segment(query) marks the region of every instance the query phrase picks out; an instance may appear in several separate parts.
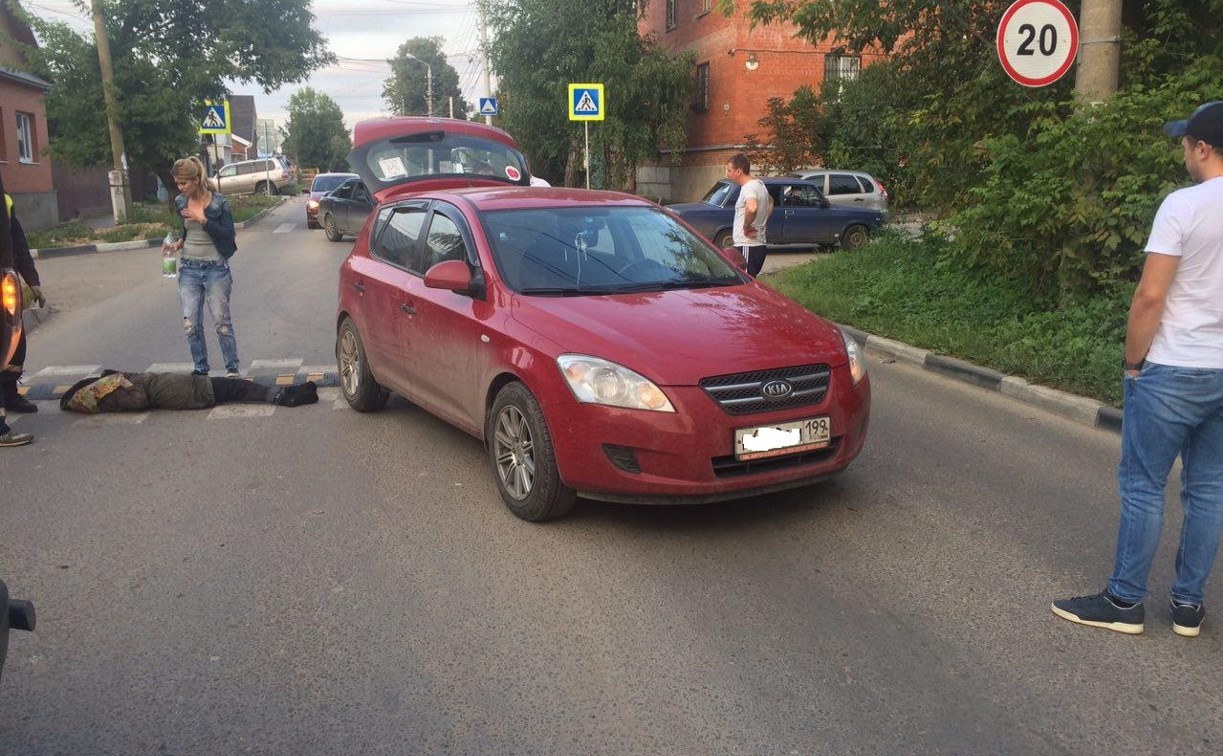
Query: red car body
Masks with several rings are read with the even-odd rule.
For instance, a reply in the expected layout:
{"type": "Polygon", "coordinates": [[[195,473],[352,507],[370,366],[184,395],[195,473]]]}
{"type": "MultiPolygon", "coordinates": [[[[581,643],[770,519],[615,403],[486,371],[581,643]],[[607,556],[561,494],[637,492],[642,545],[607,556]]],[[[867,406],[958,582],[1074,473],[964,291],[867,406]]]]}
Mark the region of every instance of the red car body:
{"type": "MultiPolygon", "coordinates": [[[[485,221],[499,211],[598,208],[600,212],[662,213],[654,203],[626,194],[553,188],[532,188],[443,177],[377,190],[380,204],[370,216],[340,270],[337,326],[343,337],[347,322],[358,332],[367,370],[379,387],[391,390],[489,444],[498,397],[509,384],[520,384],[536,401],[546,427],[534,440],[537,451],[545,435],[561,486],[588,498],[626,502],[706,502],[804,485],[845,469],[860,451],[867,434],[871,385],[863,370],[853,379],[846,338],[840,329],[740,272],[733,285],[586,296],[538,296],[517,291],[499,267],[485,221]],[[460,230],[471,260],[438,262],[421,275],[387,263],[370,252],[386,213],[407,202],[428,209],[430,228],[440,214],[460,230]],[[674,411],[654,411],[579,401],[557,361],[561,355],[587,355],[628,368],[663,391],[674,411]],[[779,426],[811,418],[827,418],[832,433],[826,443],[744,459],[736,451],[736,430],[779,426]],[[818,400],[795,405],[758,396],[721,402],[739,383],[818,374],[824,388],[818,400]],[[753,402],[754,411],[740,412],[735,402],[753,402]]],[[[485,134],[485,125],[454,122],[454,126],[485,134]]],[[[702,254],[729,255],[700,240],[702,254]]],[[[363,131],[358,124],[356,135],[359,151],[363,131]]]]}

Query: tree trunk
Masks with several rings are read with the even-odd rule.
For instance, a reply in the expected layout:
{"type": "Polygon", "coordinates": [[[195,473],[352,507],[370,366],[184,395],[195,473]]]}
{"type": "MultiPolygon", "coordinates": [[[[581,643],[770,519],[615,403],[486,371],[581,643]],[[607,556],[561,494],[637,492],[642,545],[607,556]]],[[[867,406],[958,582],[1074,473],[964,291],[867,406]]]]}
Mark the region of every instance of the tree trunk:
{"type": "Polygon", "coordinates": [[[579,185],[578,175],[581,158],[581,146],[575,138],[571,138],[570,143],[570,148],[566,160],[564,176],[564,186],[569,187],[575,187],[579,185]]]}

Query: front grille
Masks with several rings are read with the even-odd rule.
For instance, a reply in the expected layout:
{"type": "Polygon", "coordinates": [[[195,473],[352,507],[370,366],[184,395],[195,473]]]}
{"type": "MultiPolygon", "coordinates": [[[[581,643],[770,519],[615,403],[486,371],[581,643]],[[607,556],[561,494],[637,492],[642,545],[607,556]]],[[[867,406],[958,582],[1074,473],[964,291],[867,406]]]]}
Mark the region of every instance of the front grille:
{"type": "Polygon", "coordinates": [[[828,447],[805,452],[782,456],[749,461],[739,461],[732,455],[717,457],[711,460],[715,476],[719,478],[735,477],[806,465],[827,460],[835,455],[841,441],[841,437],[833,437],[828,447]]]}
{"type": "Polygon", "coordinates": [[[714,377],[702,379],[699,384],[724,411],[731,415],[742,415],[760,413],[817,404],[823,400],[828,388],[831,373],[828,365],[808,365],[714,377]],[[784,381],[792,385],[792,392],[783,398],[767,398],[762,391],[763,386],[772,381],[784,381]]]}

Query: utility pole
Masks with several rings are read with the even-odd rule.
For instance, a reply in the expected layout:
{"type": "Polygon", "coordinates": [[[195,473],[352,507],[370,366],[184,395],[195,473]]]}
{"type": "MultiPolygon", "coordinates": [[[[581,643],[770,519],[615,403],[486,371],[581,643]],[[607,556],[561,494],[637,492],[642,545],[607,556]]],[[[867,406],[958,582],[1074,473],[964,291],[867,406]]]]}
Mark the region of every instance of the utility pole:
{"type": "Polygon", "coordinates": [[[1122,12],[1122,0],[1083,0],[1079,21],[1081,36],[1075,87],[1076,98],[1083,104],[1100,104],[1117,91],[1119,79],[1120,39],[1122,12]]]}
{"type": "Polygon", "coordinates": [[[112,64],[103,11],[99,0],[92,0],[92,12],[104,93],[105,107],[108,122],[114,169],[109,173],[109,181],[115,225],[126,223],[130,213],[131,199],[126,167],[126,157],[122,134],[117,118],[117,105],[112,64]]]}
{"type": "MultiPolygon", "coordinates": [[[[478,22],[483,70],[484,97],[492,97],[488,53],[488,43],[486,23],[485,21],[483,3],[477,3],[478,15],[478,22]]],[[[485,124],[492,125],[492,116],[485,115],[485,124]]]]}

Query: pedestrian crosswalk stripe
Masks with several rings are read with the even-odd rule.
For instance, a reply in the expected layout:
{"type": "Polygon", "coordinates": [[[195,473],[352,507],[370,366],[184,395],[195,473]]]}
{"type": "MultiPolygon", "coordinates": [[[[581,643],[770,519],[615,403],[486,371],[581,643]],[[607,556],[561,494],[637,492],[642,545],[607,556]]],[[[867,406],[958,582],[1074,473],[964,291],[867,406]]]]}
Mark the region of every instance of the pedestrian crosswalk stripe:
{"type": "Polygon", "coordinates": [[[251,362],[250,367],[251,371],[263,370],[271,368],[299,368],[304,360],[300,359],[258,359],[251,362]]]}
{"type": "Polygon", "coordinates": [[[220,405],[211,409],[207,416],[208,420],[260,417],[267,417],[273,415],[277,405],[267,404],[237,403],[220,405]]]}
{"type": "Polygon", "coordinates": [[[292,222],[281,223],[272,233],[279,234],[292,232],[295,229],[297,224],[292,222]]]}
{"type": "Polygon", "coordinates": [[[147,372],[171,372],[186,373],[191,372],[194,368],[194,364],[189,362],[181,363],[153,363],[147,368],[147,372]]]}
{"type": "Polygon", "coordinates": [[[137,413],[107,413],[87,416],[76,421],[73,427],[84,428],[95,428],[116,425],[128,425],[141,424],[149,417],[150,413],[146,411],[137,413]]]}
{"type": "Polygon", "coordinates": [[[69,365],[67,366],[51,366],[45,367],[29,376],[26,380],[32,382],[34,378],[66,375],[78,375],[82,377],[99,374],[102,369],[102,365],[69,365]]]}

